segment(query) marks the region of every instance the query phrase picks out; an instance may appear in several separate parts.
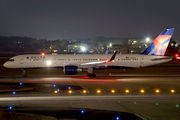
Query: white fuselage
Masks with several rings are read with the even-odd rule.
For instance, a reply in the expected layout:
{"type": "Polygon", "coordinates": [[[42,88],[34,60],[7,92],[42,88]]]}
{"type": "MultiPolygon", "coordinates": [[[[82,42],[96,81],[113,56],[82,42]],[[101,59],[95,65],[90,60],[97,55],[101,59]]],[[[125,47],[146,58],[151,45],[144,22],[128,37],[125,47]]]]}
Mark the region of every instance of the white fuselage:
{"type": "Polygon", "coordinates": [[[9,68],[32,68],[51,67],[63,67],[67,65],[75,65],[81,68],[97,67],[102,67],[115,66],[125,68],[136,68],[149,66],[166,62],[171,60],[171,58],[166,56],[154,56],[150,55],[134,54],[117,54],[115,58],[112,62],[110,62],[106,63],[103,61],[108,60],[111,58],[112,54],[73,54],[75,55],[69,54],[49,55],[48,54],[43,56],[38,54],[28,54],[26,55],[20,55],[10,58],[10,60],[5,63],[4,62],[4,67],[9,68]],[[97,64],[95,63],[101,62],[102,60],[102,64],[97,64]],[[88,64],[84,66],[82,64],[88,64]]]}

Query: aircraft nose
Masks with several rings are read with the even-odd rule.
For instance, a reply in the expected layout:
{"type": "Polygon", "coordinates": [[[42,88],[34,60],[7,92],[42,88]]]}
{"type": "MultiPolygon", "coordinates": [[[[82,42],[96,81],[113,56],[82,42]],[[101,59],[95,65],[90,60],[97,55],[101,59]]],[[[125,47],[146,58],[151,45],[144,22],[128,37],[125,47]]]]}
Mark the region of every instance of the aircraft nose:
{"type": "Polygon", "coordinates": [[[6,62],[2,65],[6,68],[8,67],[8,63],[6,62]]]}

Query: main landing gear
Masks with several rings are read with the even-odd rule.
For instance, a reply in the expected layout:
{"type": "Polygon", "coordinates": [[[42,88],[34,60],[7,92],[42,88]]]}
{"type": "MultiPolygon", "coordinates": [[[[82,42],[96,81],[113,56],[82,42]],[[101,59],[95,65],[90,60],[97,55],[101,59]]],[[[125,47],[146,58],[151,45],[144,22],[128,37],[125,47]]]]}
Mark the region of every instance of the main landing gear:
{"type": "Polygon", "coordinates": [[[96,76],[93,72],[93,67],[89,68],[87,70],[88,73],[87,75],[90,79],[91,77],[95,78],[96,76]]]}
{"type": "Polygon", "coordinates": [[[21,69],[22,71],[23,77],[27,77],[25,70],[26,69],[21,69]]]}

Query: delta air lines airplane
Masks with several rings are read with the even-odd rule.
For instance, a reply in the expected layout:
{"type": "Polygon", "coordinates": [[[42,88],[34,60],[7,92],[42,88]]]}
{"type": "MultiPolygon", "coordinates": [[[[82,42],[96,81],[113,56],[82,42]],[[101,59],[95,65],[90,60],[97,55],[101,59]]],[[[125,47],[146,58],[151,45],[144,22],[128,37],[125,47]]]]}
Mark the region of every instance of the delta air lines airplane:
{"type": "Polygon", "coordinates": [[[137,68],[149,66],[158,64],[166,62],[171,60],[173,58],[166,56],[164,56],[165,53],[173,33],[174,29],[175,28],[166,28],[150,45],[150,46],[141,53],[139,54],[117,54],[117,50],[113,55],[107,54],[73,54],[42,55],[36,54],[18,55],[11,58],[6,62],[4,63],[4,67],[9,68],[17,68],[22,70],[23,72],[23,76],[26,77],[25,69],[34,68],[56,67],[60,67],[63,68],[64,73],[68,75],[71,75],[76,74],[80,71],[86,70],[88,72],[87,75],[89,77],[93,77],[97,76],[92,72],[94,68],[98,69],[107,68],[118,68],[122,69],[131,68],[137,68]]]}

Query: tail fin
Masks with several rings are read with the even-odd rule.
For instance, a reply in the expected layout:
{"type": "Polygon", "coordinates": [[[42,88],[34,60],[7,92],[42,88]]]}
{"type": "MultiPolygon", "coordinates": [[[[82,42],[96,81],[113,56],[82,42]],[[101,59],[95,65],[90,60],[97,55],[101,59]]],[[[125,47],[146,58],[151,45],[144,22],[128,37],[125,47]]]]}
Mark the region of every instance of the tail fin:
{"type": "Polygon", "coordinates": [[[164,56],[165,53],[171,38],[174,30],[174,28],[167,28],[153,41],[154,42],[150,44],[152,45],[148,46],[148,48],[144,51],[140,54],[152,55],[163,56],[164,56]]]}

